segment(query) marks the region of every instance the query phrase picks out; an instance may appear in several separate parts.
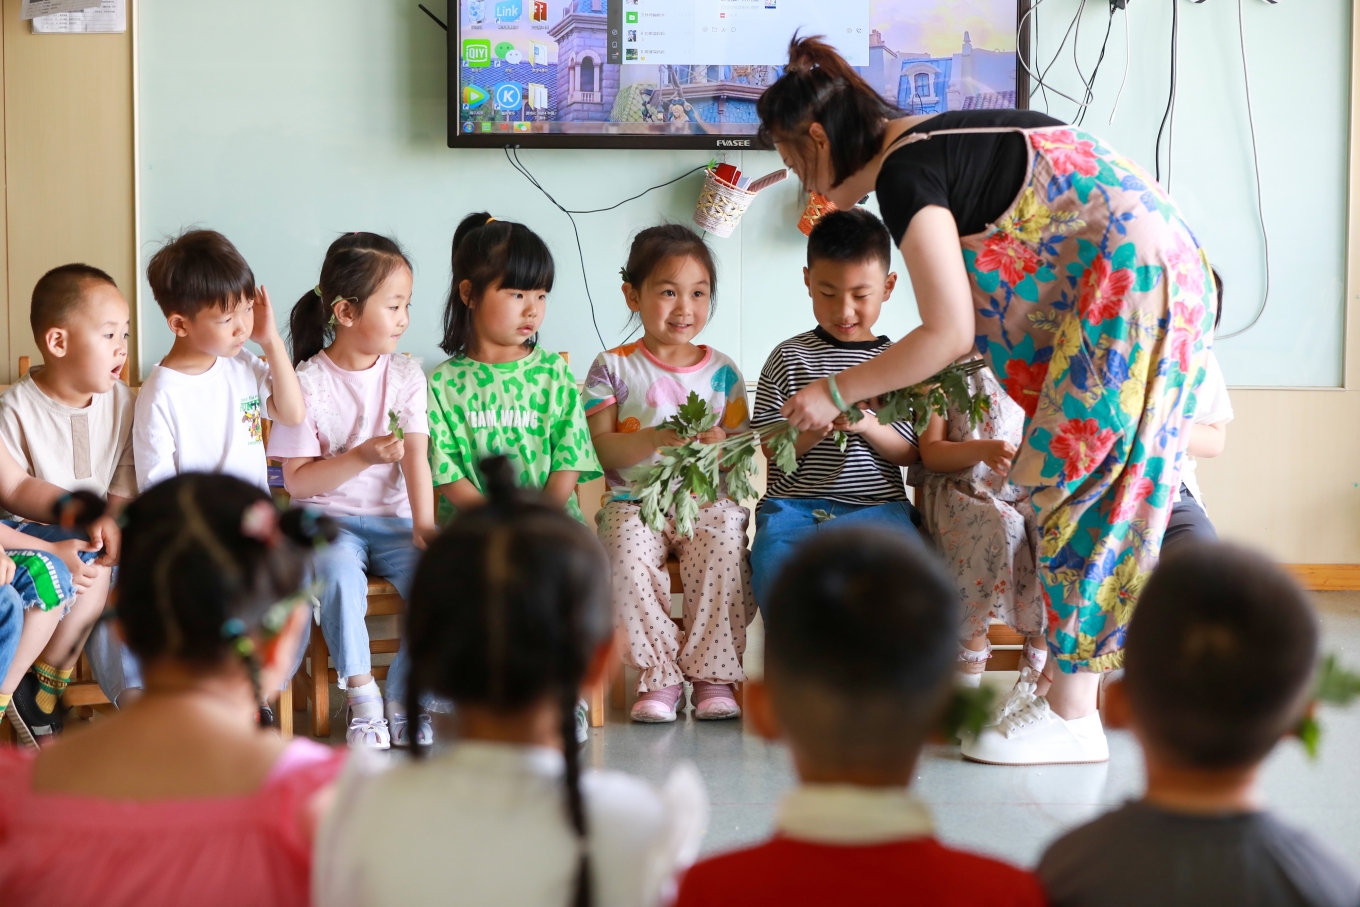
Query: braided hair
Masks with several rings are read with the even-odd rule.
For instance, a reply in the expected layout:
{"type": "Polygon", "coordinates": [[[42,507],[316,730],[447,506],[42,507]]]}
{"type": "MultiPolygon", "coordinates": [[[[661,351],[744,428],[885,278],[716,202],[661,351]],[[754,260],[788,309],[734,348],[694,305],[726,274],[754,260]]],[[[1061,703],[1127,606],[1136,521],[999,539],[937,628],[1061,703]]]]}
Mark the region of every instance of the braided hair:
{"type": "Polygon", "coordinates": [[[262,701],[255,636],[279,632],[288,613],[277,606],[300,591],[305,577],[308,551],[323,540],[333,540],[337,531],[331,519],[298,508],[279,515],[272,500],[260,488],[226,475],[184,473],[153,487],[127,506],[116,608],[129,647],[143,663],[164,657],[212,667],[233,655],[244,661],[258,702],[262,701]]]}
{"type": "Polygon", "coordinates": [[[587,844],[588,829],[580,784],[579,752],[575,742],[575,713],[580,687],[594,651],[611,636],[608,561],[590,530],[558,509],[528,496],[515,488],[513,469],[505,457],[494,457],[481,462],[489,501],[485,506],[461,514],[435,542],[421,560],[411,595],[406,639],[412,663],[407,693],[407,714],[416,715],[423,699],[431,695],[512,713],[552,697],[559,703],[565,763],[564,797],[567,817],[577,838],[579,854],[572,907],[587,907],[593,900],[587,844]]]}

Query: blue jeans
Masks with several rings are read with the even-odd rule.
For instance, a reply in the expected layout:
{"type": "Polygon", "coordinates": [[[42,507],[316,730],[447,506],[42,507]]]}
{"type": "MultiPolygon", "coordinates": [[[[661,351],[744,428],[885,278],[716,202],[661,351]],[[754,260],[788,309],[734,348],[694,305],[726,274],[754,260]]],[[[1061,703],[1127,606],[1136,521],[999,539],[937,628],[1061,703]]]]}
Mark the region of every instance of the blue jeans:
{"type": "Polygon", "coordinates": [[[822,499],[784,498],[766,498],[761,500],[756,512],[756,531],[751,551],[752,589],[762,615],[766,614],[766,603],[781,568],[792,555],[797,546],[818,532],[855,526],[874,526],[901,532],[920,544],[920,536],[916,527],[919,517],[913,505],[905,500],[873,505],[856,505],[822,499]],[[820,521],[812,514],[817,509],[832,515],[833,519],[820,521]]]}
{"type": "Polygon", "coordinates": [[[7,675],[18,647],[23,627],[23,602],[18,593],[12,586],[0,587],[0,682],[7,675]]]}
{"type": "MultiPolygon", "coordinates": [[[[85,649],[93,673],[102,691],[111,702],[115,704],[126,689],[141,689],[143,685],[138,660],[118,637],[111,621],[100,620],[91,631],[85,649]]],[[[8,525],[24,533],[49,542],[58,542],[74,539],[87,539],[88,535],[78,530],[68,530],[58,525],[27,522],[9,521],[8,525]]],[[[87,564],[98,558],[98,552],[82,552],[79,556],[87,564]]],[[[116,583],[117,570],[116,566],[109,580],[116,583]]]]}
{"type": "MultiPolygon", "coordinates": [[[[347,677],[369,673],[371,668],[368,631],[364,619],[367,607],[367,574],[379,575],[391,582],[403,599],[408,599],[421,553],[414,545],[412,520],[398,517],[340,516],[335,518],[341,530],[338,538],[317,556],[314,566],[320,580],[321,630],[331,654],[342,686],[347,677]]],[[[409,670],[409,658],[404,640],[388,671],[386,698],[391,701],[403,702],[409,670]]]]}

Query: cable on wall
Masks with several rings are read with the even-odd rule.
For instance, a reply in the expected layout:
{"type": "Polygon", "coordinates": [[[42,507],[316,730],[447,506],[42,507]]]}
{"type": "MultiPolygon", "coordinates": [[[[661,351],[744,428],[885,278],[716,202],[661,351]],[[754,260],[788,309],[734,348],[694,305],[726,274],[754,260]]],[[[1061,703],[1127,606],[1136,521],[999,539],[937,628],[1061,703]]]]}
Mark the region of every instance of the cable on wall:
{"type": "Polygon", "coordinates": [[[1171,58],[1170,83],[1167,105],[1157,134],[1155,162],[1155,179],[1169,192],[1170,188],[1172,147],[1174,140],[1174,111],[1177,88],[1179,21],[1179,0],[1172,0],[1171,58]],[[1172,136],[1168,143],[1167,160],[1167,180],[1163,182],[1161,176],[1161,156],[1162,136],[1168,125],[1168,121],[1172,122],[1172,136]]]}
{"type": "MultiPolygon", "coordinates": [[[[1074,125],[1082,125],[1090,105],[1094,99],[1094,85],[1100,68],[1105,58],[1114,18],[1115,6],[1111,4],[1107,25],[1098,58],[1089,80],[1085,80],[1085,102],[1087,106],[1084,106],[1076,120],[1074,125]]],[[[1076,58],[1076,45],[1074,41],[1074,62],[1076,58]]],[[[1081,74],[1078,66],[1078,73],[1081,74]]]]}
{"type": "Polygon", "coordinates": [[[598,323],[585,265],[583,247],[574,215],[580,215],[602,213],[614,210],[629,202],[639,199],[651,192],[674,184],[693,174],[707,169],[708,164],[699,165],[666,182],[654,185],[634,195],[609,206],[593,209],[568,209],[555,199],[519,159],[517,145],[513,149],[507,145],[504,150],[508,163],[546,197],[549,202],[568,217],[573,229],[583,281],[590,309],[592,325],[603,350],[610,346],[604,341],[598,323]]]}
{"type": "Polygon", "coordinates": [[[1108,125],[1112,125],[1115,119],[1123,92],[1128,80],[1131,56],[1131,22],[1129,10],[1127,4],[1123,8],[1125,13],[1123,17],[1126,49],[1124,71],[1108,123],[1108,125]]]}
{"type": "Polygon", "coordinates": [[[1259,222],[1262,236],[1264,261],[1264,288],[1261,302],[1253,318],[1243,327],[1230,333],[1219,335],[1219,339],[1227,339],[1239,336],[1256,326],[1264,314],[1268,305],[1271,283],[1270,245],[1263,203],[1260,163],[1252,102],[1248,58],[1246,51],[1242,4],[1244,0],[1237,0],[1237,6],[1240,50],[1243,67],[1244,85],[1252,152],[1259,222]]]}

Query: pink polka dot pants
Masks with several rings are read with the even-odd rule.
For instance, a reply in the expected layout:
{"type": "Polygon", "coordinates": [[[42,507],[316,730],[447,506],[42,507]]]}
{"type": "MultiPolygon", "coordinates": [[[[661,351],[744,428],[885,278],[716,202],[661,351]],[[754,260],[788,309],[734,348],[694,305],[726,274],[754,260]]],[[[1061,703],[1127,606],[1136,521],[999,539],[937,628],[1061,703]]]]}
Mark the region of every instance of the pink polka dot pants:
{"type": "Polygon", "coordinates": [[[751,592],[746,530],[750,511],[726,498],[700,510],[692,540],[678,535],[671,520],[660,534],[648,529],[639,518],[640,506],[626,502],[608,502],[599,514],[599,537],[611,560],[615,628],[623,661],[641,671],[638,693],[658,690],[686,681],[744,682],[742,665],[747,625],[757,612],[751,592]],[[684,630],[670,618],[670,577],[664,564],[672,551],[678,559],[684,590],[684,630]]]}

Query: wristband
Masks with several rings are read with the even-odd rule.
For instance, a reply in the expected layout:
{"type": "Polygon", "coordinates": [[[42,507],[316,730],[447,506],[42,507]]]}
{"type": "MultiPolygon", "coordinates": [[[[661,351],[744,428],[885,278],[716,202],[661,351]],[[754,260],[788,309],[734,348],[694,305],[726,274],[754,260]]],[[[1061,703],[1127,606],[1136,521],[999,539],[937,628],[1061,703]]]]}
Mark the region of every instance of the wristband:
{"type": "Polygon", "coordinates": [[[850,407],[843,398],[837,386],[835,374],[827,376],[828,387],[833,402],[841,412],[847,411],[850,407]]]}

